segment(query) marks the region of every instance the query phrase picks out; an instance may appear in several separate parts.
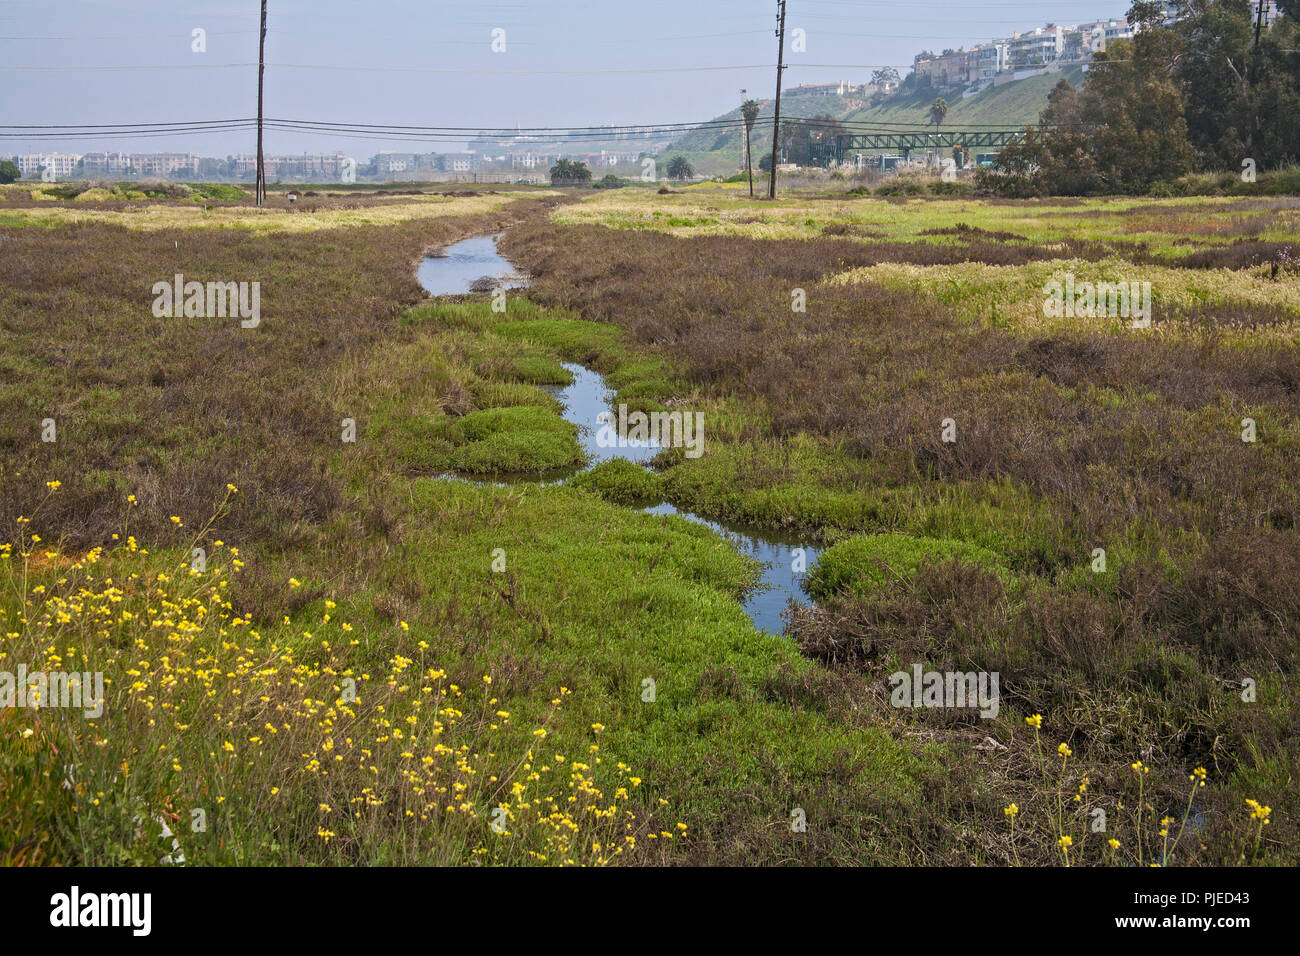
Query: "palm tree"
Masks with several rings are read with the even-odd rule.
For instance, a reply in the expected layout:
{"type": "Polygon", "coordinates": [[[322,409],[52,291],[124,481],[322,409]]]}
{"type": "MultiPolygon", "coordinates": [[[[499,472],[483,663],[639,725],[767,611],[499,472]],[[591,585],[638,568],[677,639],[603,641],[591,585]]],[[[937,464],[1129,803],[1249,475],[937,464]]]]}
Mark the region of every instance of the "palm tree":
{"type": "Polygon", "coordinates": [[[669,162],[667,168],[667,175],[669,179],[674,179],[684,181],[694,177],[695,173],[692,164],[684,157],[679,155],[673,157],[669,162]]]}
{"type": "Polygon", "coordinates": [[[749,180],[749,191],[751,200],[754,194],[753,189],[752,157],[751,152],[751,132],[761,107],[756,100],[747,99],[742,103],[741,110],[745,126],[745,146],[746,164],[749,180]]]}
{"type": "Polygon", "coordinates": [[[933,124],[940,127],[948,110],[948,105],[942,97],[935,100],[930,109],[930,119],[933,124]]]}
{"type": "Polygon", "coordinates": [[[550,177],[554,185],[578,185],[590,182],[591,178],[591,172],[584,162],[570,160],[562,157],[550,170],[550,177]]]}

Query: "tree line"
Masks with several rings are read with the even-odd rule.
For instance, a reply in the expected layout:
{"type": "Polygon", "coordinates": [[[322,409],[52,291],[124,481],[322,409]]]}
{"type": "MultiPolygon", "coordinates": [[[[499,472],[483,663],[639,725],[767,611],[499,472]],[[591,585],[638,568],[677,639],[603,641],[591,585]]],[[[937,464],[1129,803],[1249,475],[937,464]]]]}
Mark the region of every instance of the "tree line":
{"type": "Polygon", "coordinates": [[[1024,139],[1001,150],[995,169],[979,171],[979,184],[1007,195],[1143,193],[1193,172],[1239,171],[1246,175],[1296,162],[1300,151],[1300,0],[1277,0],[1283,14],[1271,28],[1260,28],[1250,0],[1175,0],[1180,18],[1166,25],[1164,4],[1137,0],[1127,15],[1139,28],[1133,39],[1117,41],[1095,54],[1084,82],[1078,89],[1063,78],[1053,90],[1036,126],[1027,127],[1024,139]]]}

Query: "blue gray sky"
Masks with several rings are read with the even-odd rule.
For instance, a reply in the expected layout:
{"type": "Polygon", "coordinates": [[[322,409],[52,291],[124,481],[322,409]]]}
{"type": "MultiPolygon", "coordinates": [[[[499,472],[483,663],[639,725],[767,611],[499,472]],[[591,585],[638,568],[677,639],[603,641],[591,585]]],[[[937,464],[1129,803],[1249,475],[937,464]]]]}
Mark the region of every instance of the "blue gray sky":
{"type": "MultiPolygon", "coordinates": [[[[703,121],[736,106],[742,88],[758,99],[773,95],[776,0],[475,0],[269,0],[266,112],[271,117],[365,123],[471,127],[568,126],[703,121]],[[493,30],[504,30],[504,52],[493,52],[493,30]]],[[[255,116],[259,0],[0,0],[0,122],[7,124],[106,124],[224,119],[255,116]],[[206,53],[192,51],[194,29],[206,30],[206,53]]],[[[908,0],[788,0],[786,85],[844,80],[864,83],[877,66],[894,65],[905,76],[915,52],[972,45],[1050,22],[1065,24],[1123,15],[1130,0],[908,0]],[[794,29],[806,32],[806,53],[791,50],[794,29]]],[[[3,152],[176,150],[219,156],[253,150],[252,132],[218,132],[156,137],[5,141],[3,152]]],[[[266,151],[371,153],[383,149],[448,150],[446,145],[274,130],[268,133],[266,151]]]]}

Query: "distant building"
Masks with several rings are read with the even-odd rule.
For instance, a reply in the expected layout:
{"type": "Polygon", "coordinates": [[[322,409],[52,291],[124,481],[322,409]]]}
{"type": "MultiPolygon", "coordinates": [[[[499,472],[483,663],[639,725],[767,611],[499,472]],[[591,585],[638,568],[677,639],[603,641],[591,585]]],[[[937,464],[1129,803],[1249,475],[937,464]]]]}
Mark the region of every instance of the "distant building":
{"type": "Polygon", "coordinates": [[[37,176],[47,167],[52,168],[54,177],[61,179],[81,175],[87,177],[196,177],[200,168],[200,156],[192,153],[148,153],[94,152],[85,154],[33,154],[17,157],[17,163],[24,176],[37,176]]]}
{"type": "Polygon", "coordinates": [[[786,92],[786,96],[844,96],[862,92],[862,88],[843,81],[837,83],[817,84],[805,84],[789,88],[786,92]]]}
{"type": "Polygon", "coordinates": [[[471,152],[442,154],[442,167],[445,172],[460,173],[478,172],[482,165],[482,158],[479,153],[471,152]]]}
{"type": "Polygon", "coordinates": [[[63,154],[53,152],[49,153],[20,155],[13,158],[23,177],[39,177],[46,168],[51,169],[54,177],[60,179],[71,178],[77,171],[79,162],[82,158],[82,154],[63,154]]]}
{"type": "MultiPolygon", "coordinates": [[[[273,155],[264,157],[265,174],[270,179],[310,179],[337,181],[342,175],[347,159],[342,152],[331,154],[273,155]]],[[[243,178],[256,175],[257,159],[255,155],[239,154],[234,160],[236,176],[243,178]]]]}
{"type": "MultiPolygon", "coordinates": [[[[927,53],[914,56],[913,73],[918,83],[942,90],[1011,82],[1015,72],[1053,69],[1068,64],[1087,63],[1095,53],[1117,41],[1134,38],[1138,26],[1120,17],[1081,23],[1073,26],[1048,25],[976,46],[968,50],[948,51],[941,55],[927,53]]],[[[1248,0],[1253,22],[1257,16],[1265,27],[1270,27],[1282,14],[1275,0],[1248,0]]],[[[1171,26],[1181,18],[1179,7],[1166,1],[1162,6],[1164,26],[1171,26]]],[[[837,84],[794,88],[809,91],[835,90],[837,84]]],[[[869,85],[864,92],[874,92],[869,85]]]]}
{"type": "Polygon", "coordinates": [[[543,154],[531,152],[508,153],[508,158],[511,168],[534,169],[549,169],[557,157],[551,154],[543,154]]]}
{"type": "Polygon", "coordinates": [[[1118,18],[1105,21],[1104,25],[1098,22],[1098,26],[1103,26],[1107,43],[1121,39],[1132,39],[1136,32],[1136,26],[1132,24],[1125,18],[1118,18]]]}
{"type": "Polygon", "coordinates": [[[421,164],[419,155],[414,153],[402,153],[385,151],[377,154],[371,160],[379,174],[390,174],[403,172],[417,168],[421,164]]]}
{"type": "Polygon", "coordinates": [[[929,85],[939,89],[949,89],[965,85],[978,78],[978,63],[973,77],[971,51],[959,50],[936,56],[917,56],[914,60],[914,72],[925,79],[929,85]]]}
{"type": "Polygon", "coordinates": [[[602,150],[598,155],[594,157],[595,161],[593,165],[606,168],[621,165],[633,165],[640,161],[641,156],[639,152],[624,152],[602,150]]]}
{"type": "Polygon", "coordinates": [[[199,155],[191,153],[132,153],[130,157],[130,174],[138,177],[167,178],[177,176],[197,177],[199,169],[199,155]]]}
{"type": "Polygon", "coordinates": [[[996,41],[986,44],[982,44],[973,48],[970,52],[973,61],[971,67],[976,79],[981,82],[987,82],[993,80],[997,75],[1008,68],[1009,56],[1009,49],[1007,41],[996,41]]]}
{"type": "Polygon", "coordinates": [[[1089,22],[1066,28],[1062,52],[1060,58],[1063,63],[1074,63],[1085,62],[1091,59],[1094,53],[1105,50],[1114,42],[1123,39],[1131,39],[1135,34],[1135,28],[1124,18],[1089,22]]]}
{"type": "Polygon", "coordinates": [[[1013,68],[1022,69],[1056,63],[1061,57],[1064,47],[1064,30],[1060,25],[1033,29],[1026,33],[1015,32],[1008,43],[1010,63],[1013,68]]]}
{"type": "Polygon", "coordinates": [[[97,152],[85,154],[82,159],[82,170],[83,174],[92,178],[99,177],[125,177],[131,175],[132,165],[131,155],[121,152],[97,152]]]}

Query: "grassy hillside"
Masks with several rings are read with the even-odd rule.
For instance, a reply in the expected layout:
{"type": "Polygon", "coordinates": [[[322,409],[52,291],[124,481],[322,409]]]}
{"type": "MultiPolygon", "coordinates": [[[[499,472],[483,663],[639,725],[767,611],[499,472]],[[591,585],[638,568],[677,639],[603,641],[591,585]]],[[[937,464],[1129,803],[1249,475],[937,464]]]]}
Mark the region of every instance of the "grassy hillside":
{"type": "MultiPolygon", "coordinates": [[[[1034,122],[1046,104],[1049,93],[1062,77],[1077,86],[1083,81],[1082,67],[1074,67],[1060,72],[1037,76],[985,90],[965,100],[957,93],[948,94],[949,111],[945,123],[950,124],[1019,127],[1034,122]]],[[[931,91],[893,97],[877,106],[864,106],[860,98],[833,96],[788,96],[782,98],[782,118],[809,117],[825,113],[849,123],[915,124],[928,122],[930,106],[938,95],[931,91]]],[[[686,155],[700,175],[728,174],[738,169],[743,161],[743,139],[739,127],[697,129],[689,132],[666,149],[663,156],[686,155]]],[[[771,150],[772,99],[760,100],[762,108],[755,126],[752,146],[754,161],[771,150]]],[[[737,121],[741,114],[738,107],[708,122],[737,121]]]]}
{"type": "MultiPolygon", "coordinates": [[[[1058,72],[1037,76],[995,87],[989,87],[973,97],[963,99],[958,92],[944,95],[949,107],[944,124],[961,125],[993,125],[1019,127],[1036,121],[1040,111],[1045,108],[1050,91],[1064,77],[1077,86],[1082,82],[1083,71],[1080,66],[1058,72]]],[[[939,95],[930,90],[911,95],[893,97],[882,104],[851,112],[844,117],[847,123],[928,123],[930,106],[939,95]]]]}

